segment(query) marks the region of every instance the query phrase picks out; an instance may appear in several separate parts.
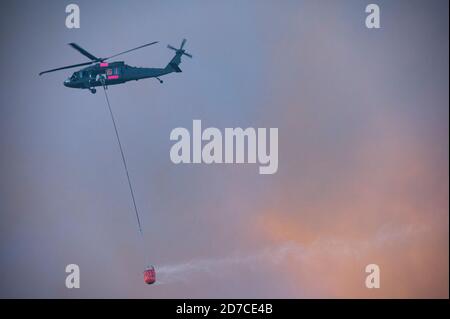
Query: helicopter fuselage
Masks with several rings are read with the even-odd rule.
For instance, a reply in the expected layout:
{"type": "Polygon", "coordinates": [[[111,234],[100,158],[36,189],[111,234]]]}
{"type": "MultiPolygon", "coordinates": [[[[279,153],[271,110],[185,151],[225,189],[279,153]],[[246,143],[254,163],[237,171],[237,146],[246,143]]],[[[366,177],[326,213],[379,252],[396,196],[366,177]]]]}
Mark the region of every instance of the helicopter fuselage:
{"type": "Polygon", "coordinates": [[[97,93],[95,87],[103,86],[105,89],[110,85],[121,84],[130,81],[135,81],[148,78],[156,78],[160,83],[164,83],[159,77],[173,72],[178,73],[183,71],[179,67],[182,55],[192,58],[192,55],[186,52],[184,48],[187,39],[183,39],[179,49],[168,44],[168,48],[175,51],[175,54],[167,65],[163,68],[155,68],[133,67],[126,64],[122,61],[112,62],[105,62],[114,57],[140,49],[158,43],[158,41],[151,42],[129,50],[104,58],[97,57],[87,51],[75,43],[69,43],[69,45],[83,55],[90,59],[90,61],[56,68],[40,72],[39,76],[48,73],[83,66],[87,66],[73,73],[69,78],[64,81],[64,86],[71,88],[88,89],[93,93],[97,93]]]}
{"type": "Polygon", "coordinates": [[[124,83],[128,81],[150,78],[157,78],[161,76],[175,71],[169,67],[163,68],[155,68],[133,67],[128,65],[123,62],[113,62],[111,63],[98,63],[75,72],[68,79],[63,82],[66,87],[84,89],[91,89],[95,87],[112,85],[124,83]]]}

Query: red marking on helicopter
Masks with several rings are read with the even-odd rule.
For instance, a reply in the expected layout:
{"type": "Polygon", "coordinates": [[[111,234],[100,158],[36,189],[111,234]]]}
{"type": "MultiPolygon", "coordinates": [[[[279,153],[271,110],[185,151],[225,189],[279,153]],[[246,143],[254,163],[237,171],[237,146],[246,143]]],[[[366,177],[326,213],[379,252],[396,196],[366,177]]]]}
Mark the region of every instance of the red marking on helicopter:
{"type": "Polygon", "coordinates": [[[108,67],[109,63],[100,63],[100,67],[108,67]]]}
{"type": "Polygon", "coordinates": [[[119,76],[117,75],[110,75],[112,76],[108,76],[108,80],[114,80],[119,78],[119,76]]]}

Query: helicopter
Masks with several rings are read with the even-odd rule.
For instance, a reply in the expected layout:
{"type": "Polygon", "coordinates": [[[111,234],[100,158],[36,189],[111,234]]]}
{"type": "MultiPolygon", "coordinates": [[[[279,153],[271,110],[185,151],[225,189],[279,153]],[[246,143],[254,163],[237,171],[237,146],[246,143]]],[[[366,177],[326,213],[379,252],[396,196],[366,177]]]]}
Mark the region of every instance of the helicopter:
{"type": "Polygon", "coordinates": [[[69,45],[83,55],[87,57],[91,61],[82,63],[66,66],[44,71],[39,73],[40,76],[44,74],[56,71],[78,67],[87,66],[75,72],[68,78],[64,82],[64,86],[71,88],[85,89],[89,89],[92,94],[96,94],[96,87],[103,86],[106,90],[109,85],[115,85],[124,83],[129,81],[150,78],[154,78],[163,83],[160,77],[167,74],[175,72],[178,73],[183,71],[179,67],[183,55],[192,58],[192,55],[183,50],[187,39],[183,39],[178,49],[170,45],[166,46],[170,49],[175,51],[175,55],[164,68],[155,68],[133,67],[126,64],[122,61],[112,62],[107,62],[111,58],[158,43],[158,41],[151,42],[129,50],[124,51],[114,55],[104,58],[100,58],[95,56],[84,49],[76,43],[69,43],[69,45]]]}

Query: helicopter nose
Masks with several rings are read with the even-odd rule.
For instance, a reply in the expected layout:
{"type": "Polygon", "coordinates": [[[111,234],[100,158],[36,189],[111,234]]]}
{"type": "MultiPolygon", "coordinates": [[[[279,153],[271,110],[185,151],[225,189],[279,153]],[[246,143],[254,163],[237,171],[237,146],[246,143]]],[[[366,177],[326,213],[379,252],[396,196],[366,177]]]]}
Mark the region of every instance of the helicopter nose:
{"type": "Polygon", "coordinates": [[[69,81],[68,79],[64,81],[64,86],[69,87],[70,87],[70,79],[69,81]]]}

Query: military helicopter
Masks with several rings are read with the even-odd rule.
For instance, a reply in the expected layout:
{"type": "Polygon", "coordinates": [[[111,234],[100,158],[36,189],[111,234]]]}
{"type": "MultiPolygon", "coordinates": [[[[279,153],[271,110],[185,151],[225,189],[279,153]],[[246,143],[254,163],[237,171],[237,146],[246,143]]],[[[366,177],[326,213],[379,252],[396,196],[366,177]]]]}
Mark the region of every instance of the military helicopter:
{"type": "Polygon", "coordinates": [[[192,58],[192,55],[183,50],[187,39],[183,39],[178,49],[170,45],[166,46],[170,49],[175,51],[175,55],[167,65],[163,68],[155,68],[133,67],[126,64],[122,61],[114,62],[106,62],[107,60],[129,52],[149,46],[158,43],[158,41],[148,43],[132,49],[104,58],[99,58],[90,53],[75,43],[69,43],[70,46],[91,60],[91,61],[62,67],[40,72],[39,75],[56,71],[88,65],[88,66],[73,73],[68,79],[64,81],[64,86],[71,88],[88,89],[94,94],[96,93],[96,87],[102,86],[106,89],[110,85],[122,84],[128,81],[150,78],[156,78],[161,84],[164,81],[159,78],[162,76],[174,72],[183,72],[179,67],[183,55],[192,58]]]}

